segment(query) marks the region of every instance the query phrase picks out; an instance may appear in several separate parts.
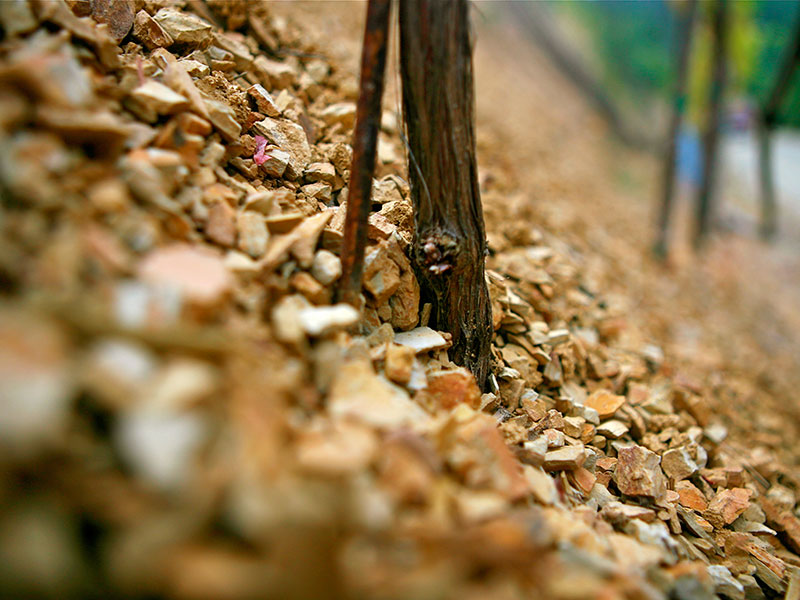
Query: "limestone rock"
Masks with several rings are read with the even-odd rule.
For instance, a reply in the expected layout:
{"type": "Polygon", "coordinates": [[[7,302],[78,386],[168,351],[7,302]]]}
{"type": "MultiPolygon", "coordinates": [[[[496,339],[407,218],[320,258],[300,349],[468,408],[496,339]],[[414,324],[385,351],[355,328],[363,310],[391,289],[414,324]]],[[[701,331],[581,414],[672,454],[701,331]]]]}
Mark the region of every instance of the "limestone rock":
{"type": "Polygon", "coordinates": [[[413,349],[406,346],[391,343],[387,345],[385,360],[385,372],[387,377],[391,380],[397,383],[404,384],[408,383],[411,377],[415,353],[413,349]]]}
{"type": "Polygon", "coordinates": [[[276,145],[291,156],[287,166],[286,175],[291,180],[299,179],[310,162],[311,158],[311,151],[306,134],[301,126],[286,119],[273,119],[268,117],[253,125],[254,130],[265,137],[271,143],[276,145]]]}
{"type": "Polygon", "coordinates": [[[311,267],[311,273],[322,285],[329,285],[339,278],[342,272],[342,268],[341,261],[338,256],[327,250],[322,249],[316,252],[311,267]]]}
{"type": "Polygon", "coordinates": [[[438,332],[428,327],[420,327],[409,331],[397,333],[394,340],[398,344],[410,347],[418,354],[449,347],[449,342],[438,332]]]}
{"type": "Polygon", "coordinates": [[[586,451],[582,445],[568,446],[547,452],[544,461],[544,469],[548,471],[573,470],[578,468],[584,463],[586,456],[586,451]]]}
{"type": "Polygon", "coordinates": [[[600,419],[607,419],[613,417],[616,412],[625,402],[625,397],[616,395],[606,390],[597,390],[587,398],[585,405],[598,411],[600,419]]]}
{"type": "MultiPolygon", "coordinates": [[[[432,399],[435,406],[448,410],[462,404],[469,406],[474,409],[480,408],[481,394],[474,377],[467,369],[460,367],[452,370],[429,373],[428,379],[427,395],[432,399]]],[[[396,336],[395,341],[399,343],[396,336]]]]}
{"type": "Polygon", "coordinates": [[[339,304],[332,306],[313,307],[305,309],[299,312],[298,318],[303,329],[309,336],[316,337],[322,336],[334,331],[348,328],[358,322],[360,315],[353,307],[347,304],[339,304]]]}
{"type": "Polygon", "coordinates": [[[418,405],[414,403],[402,389],[392,385],[384,378],[375,374],[368,363],[353,362],[345,364],[341,367],[332,384],[328,400],[329,411],[336,418],[352,418],[379,427],[396,428],[421,422],[427,419],[427,415],[418,405]]]}
{"type": "Polygon", "coordinates": [[[734,488],[720,491],[711,501],[703,515],[709,522],[717,528],[721,528],[732,523],[737,518],[748,508],[752,494],[751,490],[744,488],[734,488]]]}
{"type": "Polygon", "coordinates": [[[655,453],[641,446],[633,445],[632,446],[619,448],[618,453],[618,461],[614,471],[613,478],[621,493],[630,496],[643,496],[658,499],[662,498],[666,492],[666,480],[660,468],[660,457],[655,453]]]}
{"type": "Polygon", "coordinates": [[[689,453],[687,447],[681,447],[665,451],[662,456],[662,468],[667,476],[674,481],[679,481],[688,478],[700,469],[689,453]]]}
{"type": "Polygon", "coordinates": [[[237,216],[238,241],[238,247],[253,258],[260,258],[265,252],[269,238],[269,234],[263,216],[253,211],[244,211],[237,216]]]}
{"type": "Polygon", "coordinates": [[[247,92],[253,103],[257,111],[269,117],[276,117],[280,115],[280,111],[276,105],[274,100],[267,90],[261,84],[254,84],[247,89],[247,92]]]}
{"type": "Polygon", "coordinates": [[[169,8],[161,8],[153,17],[156,22],[166,31],[175,42],[196,45],[208,40],[211,36],[212,26],[207,22],[201,18],[193,14],[169,8]]]}
{"type": "Polygon", "coordinates": [[[142,279],[153,284],[178,290],[186,300],[200,304],[215,304],[228,292],[233,282],[221,256],[205,248],[181,244],[176,244],[157,249],[146,256],[139,265],[138,272],[142,279]]]}

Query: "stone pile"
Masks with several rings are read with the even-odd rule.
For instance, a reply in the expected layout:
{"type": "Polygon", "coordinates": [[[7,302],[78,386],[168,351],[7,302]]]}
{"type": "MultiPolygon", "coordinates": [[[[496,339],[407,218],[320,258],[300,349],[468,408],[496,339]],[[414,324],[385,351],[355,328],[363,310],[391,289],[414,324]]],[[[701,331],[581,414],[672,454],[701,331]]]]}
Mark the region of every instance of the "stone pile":
{"type": "Polygon", "coordinates": [[[399,136],[391,126],[382,133],[381,176],[374,183],[361,311],[334,302],[350,165],[355,86],[295,24],[256,2],[156,0],[15,0],[0,3],[0,176],[3,198],[0,243],[0,397],[0,586],[13,595],[215,597],[488,597],[624,598],[800,597],[800,540],[795,475],[762,445],[727,439],[726,425],[715,417],[705,385],[675,379],[661,350],[636,338],[586,275],[574,250],[532,226],[490,233],[489,283],[495,336],[489,390],[482,394],[470,373],[449,361],[450,335],[432,330],[408,256],[412,219],[399,136]]]}

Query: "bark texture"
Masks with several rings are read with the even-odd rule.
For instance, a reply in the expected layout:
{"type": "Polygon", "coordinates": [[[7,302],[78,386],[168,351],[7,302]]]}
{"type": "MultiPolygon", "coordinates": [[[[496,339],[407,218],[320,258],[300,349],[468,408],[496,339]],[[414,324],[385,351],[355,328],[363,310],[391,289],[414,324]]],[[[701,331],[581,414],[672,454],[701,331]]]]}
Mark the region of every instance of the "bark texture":
{"type": "Polygon", "coordinates": [[[400,50],[404,114],[409,146],[409,174],[415,218],[415,237],[411,256],[421,287],[422,301],[432,303],[431,325],[452,334],[454,343],[450,358],[472,370],[480,386],[484,386],[488,370],[492,329],[490,301],[484,276],[486,241],[477,175],[474,127],[474,96],[467,0],[401,0],[399,6],[401,46],[400,50]]]}
{"type": "Polygon", "coordinates": [[[677,139],[684,116],[686,105],[688,74],[688,68],[692,37],[697,11],[697,0],[689,0],[685,4],[679,7],[680,12],[677,26],[675,79],[673,94],[673,105],[665,151],[661,202],[659,211],[658,230],[654,251],[657,256],[662,258],[666,256],[668,249],[669,226],[672,210],[675,180],[675,170],[677,139]]]}
{"type": "Polygon", "coordinates": [[[711,86],[706,127],[703,138],[703,174],[696,206],[696,225],[694,244],[696,248],[702,246],[709,232],[715,189],[718,154],[719,134],[722,116],[722,102],[727,78],[726,74],[728,19],[728,0],[715,0],[712,18],[712,33],[713,37],[711,86]]]}
{"type": "Polygon", "coordinates": [[[391,4],[391,0],[370,0],[368,5],[362,56],[360,83],[360,95],[358,100],[353,145],[353,156],[341,254],[342,260],[342,273],[339,296],[342,301],[358,306],[363,274],[364,252],[367,235],[367,222],[371,206],[371,191],[380,122],[391,4]]]}

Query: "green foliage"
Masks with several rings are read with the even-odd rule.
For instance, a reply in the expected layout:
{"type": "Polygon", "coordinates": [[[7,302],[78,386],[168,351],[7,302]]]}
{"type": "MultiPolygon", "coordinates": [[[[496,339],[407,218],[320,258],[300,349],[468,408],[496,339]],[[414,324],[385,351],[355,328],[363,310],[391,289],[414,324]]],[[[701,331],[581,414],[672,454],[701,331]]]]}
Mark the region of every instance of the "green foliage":
{"type": "MultiPolygon", "coordinates": [[[[669,102],[673,78],[676,27],[680,9],[685,11],[685,1],[630,2],[621,0],[605,0],[597,2],[551,2],[551,8],[580,23],[588,35],[595,57],[600,65],[603,82],[611,93],[627,99],[662,98],[669,102]]],[[[790,41],[795,21],[800,15],[800,3],[783,1],[739,0],[729,3],[728,68],[729,97],[749,97],[754,104],[762,104],[773,85],[786,46],[790,41]]],[[[689,119],[697,123],[703,119],[710,81],[711,36],[709,26],[713,3],[701,0],[693,43],[689,89],[689,119]]],[[[779,120],[782,124],[800,127],[800,73],[796,73],[790,90],[780,111],[779,120]]]]}

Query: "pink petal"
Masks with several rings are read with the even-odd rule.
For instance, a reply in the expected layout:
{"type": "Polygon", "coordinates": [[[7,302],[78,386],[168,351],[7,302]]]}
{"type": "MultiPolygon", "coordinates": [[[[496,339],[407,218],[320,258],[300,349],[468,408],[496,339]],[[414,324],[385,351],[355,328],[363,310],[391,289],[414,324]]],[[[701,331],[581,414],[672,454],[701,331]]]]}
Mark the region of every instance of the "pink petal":
{"type": "Polygon", "coordinates": [[[255,140],[257,145],[256,150],[253,156],[255,163],[260,166],[267,161],[271,159],[271,157],[265,154],[267,144],[267,140],[262,136],[256,135],[255,140]]]}

